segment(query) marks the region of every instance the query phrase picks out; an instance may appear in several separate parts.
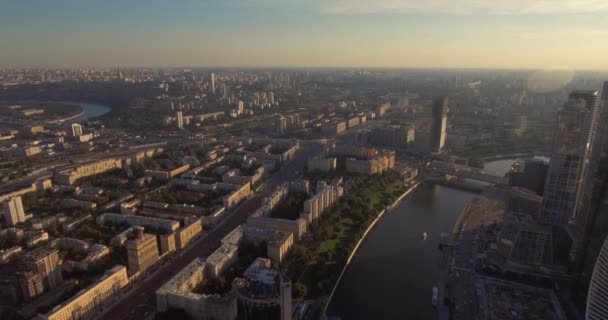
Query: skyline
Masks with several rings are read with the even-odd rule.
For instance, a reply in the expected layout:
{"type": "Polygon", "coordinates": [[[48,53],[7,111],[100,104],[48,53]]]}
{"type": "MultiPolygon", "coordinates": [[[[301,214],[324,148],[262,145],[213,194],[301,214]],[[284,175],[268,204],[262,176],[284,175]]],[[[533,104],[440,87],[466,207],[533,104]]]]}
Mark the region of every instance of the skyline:
{"type": "Polygon", "coordinates": [[[309,1],[305,3],[271,0],[187,1],[174,5],[157,0],[145,1],[145,5],[115,1],[55,1],[52,9],[38,0],[17,3],[7,2],[0,4],[0,42],[8,44],[0,60],[0,67],[108,67],[123,66],[238,67],[337,67],[531,69],[563,68],[581,70],[607,70],[608,62],[604,58],[608,45],[598,41],[608,35],[608,3],[596,0],[562,1],[509,1],[487,4],[472,0],[436,1],[431,4],[389,0],[376,1],[356,0],[309,1]]]}

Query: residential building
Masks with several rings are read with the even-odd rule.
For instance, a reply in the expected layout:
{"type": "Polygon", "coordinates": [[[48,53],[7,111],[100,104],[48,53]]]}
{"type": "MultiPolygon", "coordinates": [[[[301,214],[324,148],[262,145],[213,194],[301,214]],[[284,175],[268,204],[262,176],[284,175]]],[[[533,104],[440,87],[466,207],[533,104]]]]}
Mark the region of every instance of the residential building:
{"type": "Polygon", "coordinates": [[[144,271],[159,260],[159,253],[157,243],[156,236],[152,234],[147,234],[138,229],[135,233],[135,238],[127,241],[126,247],[128,260],[129,274],[133,274],[144,271]]]}
{"type": "Polygon", "coordinates": [[[19,223],[25,222],[25,214],[23,205],[22,200],[20,196],[16,196],[3,202],[3,208],[5,221],[8,226],[14,226],[19,223]]]}
{"type": "Polygon", "coordinates": [[[184,310],[192,319],[199,320],[215,319],[216,320],[236,320],[238,311],[235,297],[230,294],[223,296],[216,294],[209,295],[192,292],[203,283],[207,278],[208,270],[207,272],[208,264],[200,258],[196,258],[169,281],[156,291],[157,312],[163,312],[171,308],[184,310]]]}
{"type": "Polygon", "coordinates": [[[117,299],[121,291],[129,282],[125,266],[118,265],[105,272],[103,277],[94,283],[82,290],[65,302],[55,307],[47,313],[43,315],[38,315],[41,320],[92,320],[110,304],[117,299]]]}
{"type": "Polygon", "coordinates": [[[46,290],[53,289],[63,282],[63,279],[61,271],[61,261],[59,255],[59,250],[57,249],[46,247],[40,247],[25,254],[23,261],[26,270],[39,274],[44,284],[46,290]]]}

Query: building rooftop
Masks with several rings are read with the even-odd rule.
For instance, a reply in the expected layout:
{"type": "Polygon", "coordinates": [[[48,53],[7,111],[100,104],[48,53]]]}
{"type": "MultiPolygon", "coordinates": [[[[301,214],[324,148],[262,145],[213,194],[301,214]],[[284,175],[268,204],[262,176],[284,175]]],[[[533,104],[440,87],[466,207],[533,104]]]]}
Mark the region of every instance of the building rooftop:
{"type": "Polygon", "coordinates": [[[231,244],[225,243],[223,243],[218,249],[214,251],[211,255],[207,257],[206,261],[211,264],[216,264],[223,260],[225,256],[234,254],[238,249],[238,247],[231,244]]]}
{"type": "Polygon", "coordinates": [[[45,246],[44,247],[40,247],[31,251],[26,254],[24,258],[28,260],[31,260],[36,261],[41,259],[54,253],[58,253],[59,251],[58,249],[45,246]]]}
{"type": "Polygon", "coordinates": [[[221,242],[227,244],[231,244],[237,247],[243,237],[244,231],[243,226],[239,225],[228,234],[221,240],[221,242]]]}

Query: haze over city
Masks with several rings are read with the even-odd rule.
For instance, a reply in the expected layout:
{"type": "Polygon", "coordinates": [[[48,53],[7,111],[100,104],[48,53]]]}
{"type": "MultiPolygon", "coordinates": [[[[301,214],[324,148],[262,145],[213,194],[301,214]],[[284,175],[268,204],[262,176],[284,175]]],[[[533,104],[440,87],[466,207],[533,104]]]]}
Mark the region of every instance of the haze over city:
{"type": "Polygon", "coordinates": [[[608,62],[605,58],[608,46],[604,38],[608,37],[608,2],[601,0],[518,0],[498,1],[444,0],[431,2],[407,0],[330,0],[296,1],[292,0],[164,1],[85,1],[59,0],[51,2],[35,0],[31,1],[3,1],[0,13],[0,39],[3,44],[0,67],[29,66],[60,67],[103,66],[295,67],[371,67],[544,69],[559,68],[599,70],[608,68],[608,62]]]}
{"type": "Polygon", "coordinates": [[[0,1],[0,320],[521,320],[608,320],[608,0],[122,0],[0,1]]]}

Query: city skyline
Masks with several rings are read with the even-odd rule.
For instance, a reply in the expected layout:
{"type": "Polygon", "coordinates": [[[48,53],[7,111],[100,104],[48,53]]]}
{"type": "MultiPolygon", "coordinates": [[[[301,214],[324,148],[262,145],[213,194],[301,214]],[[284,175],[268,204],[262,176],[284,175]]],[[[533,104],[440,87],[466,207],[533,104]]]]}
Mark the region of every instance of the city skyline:
{"type": "Polygon", "coordinates": [[[406,1],[385,0],[372,2],[364,0],[346,1],[339,0],[306,2],[265,0],[245,1],[185,1],[178,4],[149,1],[145,3],[106,1],[81,2],[60,0],[51,8],[38,1],[3,3],[0,15],[0,37],[7,46],[0,60],[0,67],[162,66],[223,67],[365,67],[550,69],[556,67],[570,69],[608,69],[608,62],[601,58],[608,46],[597,40],[608,35],[608,4],[597,0],[575,1],[507,1],[487,4],[476,1],[437,1],[429,4],[406,1]]]}

